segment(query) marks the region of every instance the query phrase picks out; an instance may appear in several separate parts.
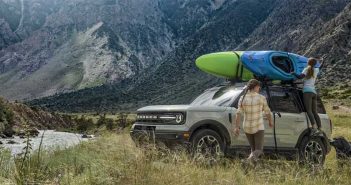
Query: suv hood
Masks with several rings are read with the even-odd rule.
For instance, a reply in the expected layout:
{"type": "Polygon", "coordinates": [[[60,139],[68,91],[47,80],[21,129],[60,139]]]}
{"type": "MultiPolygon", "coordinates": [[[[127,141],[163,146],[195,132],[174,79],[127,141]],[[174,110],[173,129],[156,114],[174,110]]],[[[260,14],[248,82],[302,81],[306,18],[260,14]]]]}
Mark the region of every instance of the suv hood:
{"type": "Polygon", "coordinates": [[[214,106],[200,106],[182,105],[152,105],[154,106],[149,106],[143,107],[137,110],[137,112],[178,112],[176,111],[182,112],[186,111],[203,112],[222,112],[226,110],[227,109],[226,107],[214,106]]]}
{"type": "Polygon", "coordinates": [[[152,105],[154,106],[149,106],[143,107],[137,110],[137,112],[169,112],[186,111],[191,106],[189,105],[152,105]]]}

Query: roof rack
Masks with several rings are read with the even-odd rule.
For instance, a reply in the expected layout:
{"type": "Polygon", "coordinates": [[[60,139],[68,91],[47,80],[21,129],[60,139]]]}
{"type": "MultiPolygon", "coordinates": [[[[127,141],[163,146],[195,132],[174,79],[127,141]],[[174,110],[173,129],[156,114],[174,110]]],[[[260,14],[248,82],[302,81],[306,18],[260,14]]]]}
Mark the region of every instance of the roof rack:
{"type": "MultiPolygon", "coordinates": [[[[274,80],[269,79],[265,77],[259,77],[255,76],[255,79],[261,82],[262,86],[272,86],[287,87],[296,88],[294,89],[302,88],[303,81],[301,80],[297,80],[281,81],[280,79],[280,83],[274,83],[274,80]]],[[[248,81],[246,81],[235,79],[227,79],[227,80],[224,84],[224,85],[228,85],[229,84],[234,85],[238,83],[244,83],[248,81]]]]}

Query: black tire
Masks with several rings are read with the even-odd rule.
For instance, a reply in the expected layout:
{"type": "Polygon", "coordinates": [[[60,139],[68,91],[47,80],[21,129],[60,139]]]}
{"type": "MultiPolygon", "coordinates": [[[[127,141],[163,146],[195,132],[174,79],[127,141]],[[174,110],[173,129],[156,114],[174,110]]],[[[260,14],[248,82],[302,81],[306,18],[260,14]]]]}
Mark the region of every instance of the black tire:
{"type": "Polygon", "coordinates": [[[305,165],[321,166],[324,164],[326,156],[326,148],[324,144],[321,139],[322,138],[315,137],[311,137],[305,136],[302,141],[299,147],[299,160],[300,164],[305,165]]]}
{"type": "Polygon", "coordinates": [[[223,140],[219,134],[215,131],[210,129],[204,129],[197,131],[192,137],[191,141],[192,149],[192,153],[194,157],[198,157],[200,156],[206,158],[216,158],[220,157],[224,155],[224,151],[225,145],[223,140]]]}

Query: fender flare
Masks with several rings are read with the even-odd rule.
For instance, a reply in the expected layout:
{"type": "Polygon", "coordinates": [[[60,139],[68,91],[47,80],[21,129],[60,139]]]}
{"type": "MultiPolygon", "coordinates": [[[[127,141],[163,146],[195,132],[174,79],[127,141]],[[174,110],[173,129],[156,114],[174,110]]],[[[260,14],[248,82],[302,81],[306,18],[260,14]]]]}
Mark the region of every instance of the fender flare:
{"type": "Polygon", "coordinates": [[[194,134],[197,131],[201,129],[211,129],[217,132],[225,142],[226,146],[230,146],[231,142],[230,134],[229,133],[227,128],[221,123],[217,121],[208,119],[207,120],[203,120],[198,122],[191,126],[189,130],[190,134],[190,140],[189,138],[190,142],[194,134]]]}
{"type": "MultiPolygon", "coordinates": [[[[329,153],[331,149],[330,144],[328,138],[324,132],[323,131],[323,136],[316,136],[314,137],[320,138],[323,143],[324,144],[327,151],[325,152],[329,153]]],[[[307,127],[300,135],[295,147],[295,148],[299,149],[299,147],[304,137],[309,137],[310,131],[307,127]]]]}

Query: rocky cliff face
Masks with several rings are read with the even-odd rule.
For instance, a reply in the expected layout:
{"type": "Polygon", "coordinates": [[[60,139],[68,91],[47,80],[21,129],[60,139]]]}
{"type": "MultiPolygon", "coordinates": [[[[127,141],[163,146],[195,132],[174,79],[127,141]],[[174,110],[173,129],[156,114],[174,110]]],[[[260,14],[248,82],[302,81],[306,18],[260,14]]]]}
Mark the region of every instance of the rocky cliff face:
{"type": "Polygon", "coordinates": [[[194,65],[195,58],[205,53],[228,50],[284,50],[310,56],[323,56],[328,64],[320,81],[322,85],[334,85],[342,81],[349,81],[350,29],[350,0],[298,0],[294,1],[284,0],[280,1],[272,0],[263,1],[253,0],[134,0],[105,0],[101,1],[86,0],[60,1],[45,16],[45,21],[40,28],[34,31],[27,37],[16,34],[23,40],[0,51],[0,81],[3,87],[0,92],[7,97],[20,99],[46,96],[57,93],[77,90],[81,91],[51,97],[36,101],[34,103],[58,110],[64,110],[68,107],[75,111],[86,111],[134,108],[149,104],[187,103],[204,89],[224,80],[200,72],[194,65]],[[343,72],[335,74],[335,70],[343,72]],[[98,86],[91,89],[84,88],[98,86]]]}
{"type": "Polygon", "coordinates": [[[298,1],[284,1],[278,6],[274,10],[264,23],[259,26],[244,42],[239,45],[236,49],[261,50],[271,49],[272,50],[284,50],[308,56],[319,56],[325,58],[326,69],[324,69],[319,85],[324,86],[332,86],[339,83],[348,83],[351,87],[350,64],[350,26],[351,22],[350,15],[350,7],[351,5],[349,0],[326,1],[309,0],[307,1],[298,1]]]}
{"type": "Polygon", "coordinates": [[[229,1],[219,9],[212,13],[204,25],[199,28],[196,32],[182,42],[170,53],[156,67],[146,68],[145,72],[136,77],[124,80],[120,83],[110,86],[104,86],[92,89],[88,89],[71,94],[67,94],[57,97],[51,97],[39,102],[35,101],[34,104],[42,104],[44,101],[45,107],[52,109],[62,110],[64,106],[71,107],[75,111],[93,111],[100,108],[100,110],[123,109],[132,109],[143,105],[152,104],[189,103],[192,99],[206,88],[222,82],[224,80],[200,72],[194,65],[194,60],[199,56],[206,53],[227,50],[239,44],[265,20],[272,10],[275,5],[275,0],[260,2],[253,0],[249,1],[229,1]],[[77,106],[75,99],[81,96],[80,100],[81,104],[77,106]],[[248,15],[247,12],[253,12],[248,15]],[[88,101],[90,105],[86,106],[88,101]]]}
{"type": "Polygon", "coordinates": [[[208,25],[215,17],[220,18],[219,12],[224,12],[222,9],[230,13],[229,8],[238,0],[178,0],[174,1],[136,0],[103,0],[99,1],[87,0],[0,0],[2,7],[0,14],[4,16],[3,23],[0,28],[0,34],[4,32],[0,46],[0,81],[1,85],[0,94],[10,99],[29,99],[52,95],[57,93],[68,92],[117,82],[130,77],[143,75],[145,69],[149,67],[156,68],[177,46],[182,44],[199,31],[208,25]]]}
{"type": "MultiPolygon", "coordinates": [[[[0,45],[0,49],[4,48],[16,42],[20,42],[29,36],[35,31],[41,28],[44,24],[48,16],[58,10],[58,7],[64,2],[60,0],[0,0],[0,19],[6,22],[11,30],[12,34],[15,34],[15,38],[16,38],[15,42],[8,43],[4,45],[0,45]]],[[[4,28],[3,25],[0,28],[4,28]]]]}
{"type": "MultiPolygon", "coordinates": [[[[23,14],[28,15],[18,21],[18,28],[11,28],[22,41],[12,44],[2,44],[3,46],[10,45],[0,51],[0,77],[1,87],[0,94],[11,99],[28,99],[90,87],[98,86],[107,83],[115,82],[133,75],[138,74],[140,70],[156,63],[174,48],[173,34],[169,30],[168,25],[163,22],[164,17],[156,1],[133,0],[113,1],[109,0],[99,1],[86,0],[62,1],[52,1],[28,0],[23,3],[24,9],[23,14]],[[50,7],[49,10],[41,10],[45,7],[50,7]],[[27,23],[34,21],[32,26],[27,23]]],[[[0,30],[7,30],[8,36],[11,32],[4,25],[0,30]]]]}
{"type": "Polygon", "coordinates": [[[18,38],[16,34],[11,30],[10,26],[4,19],[0,19],[0,49],[8,46],[17,42],[18,38]]]}
{"type": "Polygon", "coordinates": [[[315,36],[316,36],[311,47],[307,48],[306,53],[312,55],[318,55],[322,54],[326,60],[326,69],[320,81],[320,86],[332,86],[336,84],[341,84],[345,87],[351,88],[351,26],[351,25],[351,4],[347,5],[341,13],[331,20],[326,24],[321,27],[321,29],[316,31],[315,36]]]}

